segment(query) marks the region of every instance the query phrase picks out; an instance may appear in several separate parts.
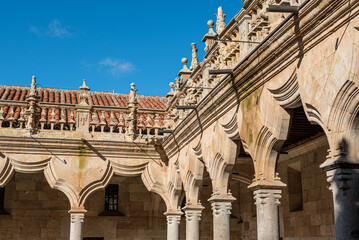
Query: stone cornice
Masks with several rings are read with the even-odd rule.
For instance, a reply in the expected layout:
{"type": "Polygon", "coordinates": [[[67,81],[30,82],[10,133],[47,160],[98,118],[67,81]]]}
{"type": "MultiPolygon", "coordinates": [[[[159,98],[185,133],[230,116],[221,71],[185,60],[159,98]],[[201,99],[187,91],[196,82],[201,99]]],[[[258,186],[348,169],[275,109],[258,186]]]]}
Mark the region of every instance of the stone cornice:
{"type": "Polygon", "coordinates": [[[323,0],[317,0],[313,1],[308,1],[300,7],[299,20],[300,28],[293,35],[293,30],[295,26],[294,15],[289,15],[274,31],[269,34],[265,40],[237,65],[234,70],[234,81],[229,74],[223,78],[198,105],[196,109],[189,114],[176,128],[173,135],[170,135],[164,142],[164,146],[169,157],[176,153],[178,149],[196,137],[200,132],[218,119],[229,109],[233,107],[288,66],[298,59],[302,55],[318,44],[349,20],[349,18],[354,18],[358,13],[358,9],[354,9],[358,6],[358,0],[354,1],[349,5],[344,1],[339,2],[327,0],[328,4],[323,4],[323,0]],[[340,16],[352,10],[350,17],[343,18],[339,21],[340,16]],[[303,49],[303,53],[298,46],[298,39],[302,37],[303,49]],[[239,98],[236,96],[235,91],[239,92],[239,98]]]}
{"type": "Polygon", "coordinates": [[[6,155],[17,154],[34,155],[46,155],[73,156],[100,157],[115,159],[139,160],[144,162],[154,160],[159,161],[161,156],[156,152],[154,146],[148,144],[116,141],[109,141],[89,140],[87,141],[88,145],[82,142],[81,139],[55,139],[23,137],[8,137],[0,136],[0,151],[6,155]],[[83,147],[83,151],[79,149],[83,147]]]}

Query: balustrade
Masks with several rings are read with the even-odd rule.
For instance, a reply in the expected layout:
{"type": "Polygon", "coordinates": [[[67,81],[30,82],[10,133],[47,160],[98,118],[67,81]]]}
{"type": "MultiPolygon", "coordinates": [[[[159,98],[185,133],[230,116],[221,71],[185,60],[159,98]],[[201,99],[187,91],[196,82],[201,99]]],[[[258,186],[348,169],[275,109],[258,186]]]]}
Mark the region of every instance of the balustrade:
{"type": "MultiPolygon", "coordinates": [[[[79,131],[76,127],[76,123],[78,120],[76,116],[77,106],[73,104],[66,104],[46,103],[40,102],[37,106],[38,113],[39,113],[36,119],[37,129],[40,131],[79,131]]],[[[122,136],[126,135],[128,124],[125,119],[130,114],[130,110],[128,108],[120,107],[115,107],[92,105],[89,111],[89,120],[88,132],[95,134],[118,134],[122,136]]],[[[24,113],[29,109],[29,105],[27,102],[13,101],[8,101],[0,100],[0,128],[4,130],[7,129],[25,129],[28,121],[28,116],[24,113]]],[[[139,117],[135,119],[136,133],[139,137],[159,136],[158,130],[165,128],[163,121],[164,121],[165,112],[163,111],[144,109],[137,109],[137,113],[139,117]]]]}

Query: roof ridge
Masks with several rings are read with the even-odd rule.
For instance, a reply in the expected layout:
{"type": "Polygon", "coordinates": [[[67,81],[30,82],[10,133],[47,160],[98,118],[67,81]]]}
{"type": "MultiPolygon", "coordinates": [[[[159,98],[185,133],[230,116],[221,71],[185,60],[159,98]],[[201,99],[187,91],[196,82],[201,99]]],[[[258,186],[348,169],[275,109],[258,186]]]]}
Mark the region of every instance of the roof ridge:
{"type": "MultiPolygon", "coordinates": [[[[80,90],[69,89],[57,88],[53,88],[41,87],[37,89],[40,90],[42,90],[43,89],[57,91],[73,92],[77,92],[80,90]]],[[[104,94],[118,95],[127,96],[130,94],[128,93],[120,93],[114,92],[116,93],[111,92],[99,91],[90,91],[92,90],[88,91],[91,93],[104,94]]],[[[139,97],[154,98],[166,98],[165,96],[149,95],[135,94],[139,97]]],[[[2,85],[0,85],[0,89],[2,87],[8,87],[20,89],[21,88],[26,89],[30,89],[30,87],[24,86],[3,85],[2,85]]]]}

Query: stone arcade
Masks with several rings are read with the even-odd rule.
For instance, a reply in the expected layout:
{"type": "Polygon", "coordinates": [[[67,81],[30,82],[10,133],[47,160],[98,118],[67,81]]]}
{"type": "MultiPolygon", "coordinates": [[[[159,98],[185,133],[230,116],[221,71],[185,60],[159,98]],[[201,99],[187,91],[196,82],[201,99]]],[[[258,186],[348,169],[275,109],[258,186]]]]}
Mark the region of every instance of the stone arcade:
{"type": "Polygon", "coordinates": [[[91,92],[85,81],[78,91],[38,88],[35,76],[30,87],[0,86],[0,188],[0,239],[167,239],[213,239],[217,240],[236,239],[359,239],[359,150],[359,79],[359,0],[247,0],[237,15],[226,24],[223,9],[218,8],[216,28],[213,21],[208,21],[209,30],[203,39],[206,55],[201,63],[197,56],[198,50],[195,43],[191,44],[192,60],[189,68],[187,59],[182,59],[183,66],[166,97],[137,96],[135,86],[131,85],[130,94],[91,92]],[[268,5],[297,6],[298,13],[267,12],[268,5]]]}

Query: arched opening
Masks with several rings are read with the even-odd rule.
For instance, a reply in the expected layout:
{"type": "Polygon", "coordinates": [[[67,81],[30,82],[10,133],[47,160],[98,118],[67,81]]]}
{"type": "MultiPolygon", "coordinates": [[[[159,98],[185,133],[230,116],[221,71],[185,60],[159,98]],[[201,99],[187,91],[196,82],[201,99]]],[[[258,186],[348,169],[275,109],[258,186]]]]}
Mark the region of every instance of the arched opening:
{"type": "Polygon", "coordinates": [[[140,176],[134,177],[114,176],[110,181],[106,189],[98,191],[93,194],[86,200],[85,207],[87,211],[85,217],[83,237],[91,239],[91,238],[118,239],[122,238],[131,239],[166,239],[166,230],[167,226],[165,217],[166,207],[165,203],[158,194],[148,191],[144,185],[140,176]],[[111,196],[115,197],[116,188],[118,192],[117,198],[110,200],[111,196]],[[106,208],[109,203],[113,207],[115,203],[117,207],[106,208]]]}
{"type": "Polygon", "coordinates": [[[27,174],[16,172],[4,189],[4,208],[5,214],[0,214],[0,239],[69,239],[70,225],[70,218],[68,213],[70,206],[68,199],[63,193],[50,187],[45,178],[43,173],[37,173],[27,174]]]}
{"type": "Polygon", "coordinates": [[[231,237],[234,239],[257,239],[257,227],[256,208],[255,201],[253,197],[253,190],[249,189],[248,187],[251,183],[255,175],[253,161],[250,155],[246,153],[241,143],[238,143],[238,156],[235,164],[232,171],[232,175],[230,181],[229,186],[233,195],[236,199],[236,201],[232,203],[231,226],[231,237]]]}
{"type": "Polygon", "coordinates": [[[280,235],[282,239],[295,238],[312,238],[319,237],[331,239],[335,237],[334,224],[333,203],[332,194],[328,188],[329,184],[326,180],[326,173],[319,166],[325,161],[328,153],[329,144],[326,136],[321,127],[317,125],[313,125],[308,121],[302,106],[287,111],[291,111],[291,121],[288,136],[282,147],[277,163],[277,170],[282,182],[288,186],[283,189],[279,213],[280,215],[280,235]]]}
{"type": "Polygon", "coordinates": [[[199,191],[199,200],[201,201],[202,205],[205,209],[202,212],[202,216],[200,226],[200,233],[201,239],[213,239],[213,220],[211,203],[208,200],[211,196],[213,190],[212,185],[211,179],[209,173],[205,167],[204,171],[202,184],[199,191]]]}

